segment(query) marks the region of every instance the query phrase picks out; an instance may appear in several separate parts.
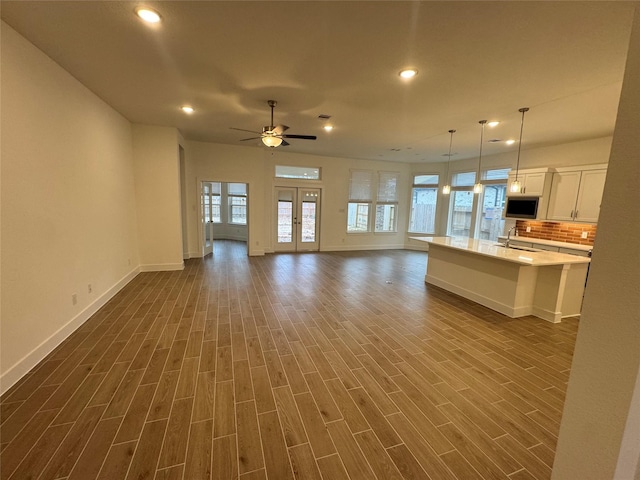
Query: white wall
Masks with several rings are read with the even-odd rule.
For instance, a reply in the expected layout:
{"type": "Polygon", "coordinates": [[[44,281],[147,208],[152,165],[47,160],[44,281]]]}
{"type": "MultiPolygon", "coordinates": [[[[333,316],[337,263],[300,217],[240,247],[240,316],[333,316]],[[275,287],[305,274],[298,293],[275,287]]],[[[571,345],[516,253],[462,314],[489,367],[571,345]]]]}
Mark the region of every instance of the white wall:
{"type": "Polygon", "coordinates": [[[2,292],[1,319],[1,391],[6,390],[128,281],[134,276],[138,262],[138,251],[132,156],[132,133],[130,123],[3,22],[1,28],[1,86],[2,230],[1,283],[2,292]],[[77,305],[72,304],[72,293],[77,293],[77,305]],[[88,283],[94,291],[88,294],[88,283]]]}
{"type": "MultiPolygon", "coordinates": [[[[322,168],[322,180],[313,185],[323,189],[322,199],[321,250],[327,251],[390,248],[425,248],[420,244],[410,241],[406,232],[409,213],[410,192],[412,176],[419,173],[439,173],[444,180],[446,163],[420,163],[380,162],[289,153],[282,149],[268,150],[264,148],[224,145],[190,141],[185,144],[187,165],[186,172],[187,181],[189,247],[190,257],[202,256],[199,200],[199,181],[249,182],[249,255],[259,255],[273,251],[273,240],[275,233],[273,226],[273,188],[276,184],[291,185],[292,181],[274,180],[274,168],[276,164],[304,166],[316,166],[322,168]],[[375,171],[396,171],[401,174],[399,195],[398,234],[346,234],[346,210],[348,194],[350,169],[371,169],[375,171]]],[[[597,139],[556,146],[525,150],[521,153],[521,168],[556,167],[608,162],[612,137],[597,139]]],[[[515,163],[514,152],[483,157],[482,168],[511,168],[515,163]]],[[[436,235],[444,235],[446,231],[448,197],[441,195],[438,200],[439,204],[436,235]]],[[[477,159],[469,159],[450,163],[449,173],[477,169],[477,159]]]]}
{"type": "Polygon", "coordinates": [[[142,271],[177,270],[183,269],[182,220],[180,184],[179,135],[175,128],[140,125],[135,124],[133,128],[133,149],[136,207],[138,222],[138,236],[140,247],[140,262],[142,271]]]}
{"type": "Polygon", "coordinates": [[[638,208],[640,204],[640,164],[639,160],[640,144],[640,28],[640,6],[636,11],[612,147],[590,272],[564,409],[552,479],[569,479],[600,480],[604,479],[627,480],[640,478],[640,405],[637,401],[640,397],[640,250],[640,214],[638,208]]]}
{"type": "Polygon", "coordinates": [[[189,249],[192,256],[201,256],[201,246],[199,241],[201,237],[199,205],[199,181],[241,182],[249,184],[249,255],[259,255],[273,251],[275,232],[273,191],[275,185],[292,185],[295,181],[274,179],[275,165],[313,166],[322,168],[322,181],[310,183],[300,180],[299,185],[310,185],[322,189],[321,205],[320,246],[322,251],[343,250],[358,250],[388,248],[403,248],[408,216],[409,188],[409,164],[403,163],[367,161],[289,153],[280,149],[275,150],[197,142],[186,142],[187,174],[189,230],[189,249]],[[398,233],[384,234],[346,234],[346,211],[348,198],[350,169],[368,169],[376,171],[394,171],[400,173],[398,233]]]}

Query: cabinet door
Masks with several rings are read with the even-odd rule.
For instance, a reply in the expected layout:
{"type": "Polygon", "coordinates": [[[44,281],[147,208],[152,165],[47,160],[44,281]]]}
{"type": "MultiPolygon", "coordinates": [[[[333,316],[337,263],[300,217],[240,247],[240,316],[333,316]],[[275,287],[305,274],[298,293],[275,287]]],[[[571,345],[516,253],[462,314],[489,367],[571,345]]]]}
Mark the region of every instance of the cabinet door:
{"type": "Polygon", "coordinates": [[[606,175],[606,170],[593,170],[582,172],[576,206],[576,211],[574,217],[576,221],[585,222],[596,223],[598,219],[606,175]]]}
{"type": "Polygon", "coordinates": [[[531,173],[525,175],[523,185],[524,185],[521,194],[529,196],[542,196],[543,194],[545,178],[546,173],[531,173]]]}
{"type": "Polygon", "coordinates": [[[576,207],[576,201],[580,185],[581,171],[574,172],[556,172],[553,175],[550,199],[547,216],[547,219],[556,220],[573,221],[576,207]]]}
{"type": "Polygon", "coordinates": [[[546,173],[530,173],[526,174],[522,173],[517,176],[521,184],[521,188],[519,192],[510,192],[511,185],[515,180],[515,173],[509,173],[507,196],[543,196],[544,186],[546,177],[546,173]]]}

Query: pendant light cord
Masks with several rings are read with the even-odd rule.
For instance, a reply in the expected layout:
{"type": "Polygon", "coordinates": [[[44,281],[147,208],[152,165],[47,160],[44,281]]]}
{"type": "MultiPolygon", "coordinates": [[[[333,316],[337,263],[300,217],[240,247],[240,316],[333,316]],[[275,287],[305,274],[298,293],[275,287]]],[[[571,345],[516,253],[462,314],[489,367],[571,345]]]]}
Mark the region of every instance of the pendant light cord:
{"type": "Polygon", "coordinates": [[[518,148],[517,160],[516,169],[516,175],[515,179],[517,182],[518,178],[519,168],[519,163],[521,150],[522,138],[523,134],[524,116],[527,111],[529,111],[529,107],[524,107],[519,109],[519,113],[520,111],[522,113],[521,122],[520,134],[518,148]]]}
{"type": "Polygon", "coordinates": [[[483,146],[483,138],[485,125],[487,122],[487,120],[482,120],[478,122],[482,125],[481,135],[480,148],[479,154],[478,171],[478,176],[477,183],[480,183],[481,167],[482,148],[483,146]]]}
{"type": "Polygon", "coordinates": [[[452,148],[452,144],[453,134],[457,131],[454,129],[452,129],[448,131],[450,134],[450,142],[449,149],[447,166],[446,175],[446,181],[448,181],[449,177],[449,172],[451,153],[452,148]]]}

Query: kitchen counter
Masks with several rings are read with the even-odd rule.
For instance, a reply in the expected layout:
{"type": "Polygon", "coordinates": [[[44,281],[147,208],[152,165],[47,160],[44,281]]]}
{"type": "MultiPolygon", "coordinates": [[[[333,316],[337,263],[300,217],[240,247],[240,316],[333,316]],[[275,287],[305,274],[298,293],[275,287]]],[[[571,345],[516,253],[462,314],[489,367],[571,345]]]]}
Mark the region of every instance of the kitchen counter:
{"type": "Polygon", "coordinates": [[[565,317],[579,315],[590,258],[547,251],[524,251],[499,246],[496,242],[458,237],[410,237],[414,240],[425,242],[429,244],[425,282],[439,287],[474,301],[513,318],[531,315],[556,323],[565,317]]]}
{"type": "MultiPolygon", "coordinates": [[[[556,247],[568,250],[575,250],[584,252],[588,252],[593,249],[593,245],[585,245],[573,243],[550,240],[536,238],[534,237],[516,236],[512,236],[510,240],[513,241],[528,243],[539,245],[545,245],[549,246],[556,247]]],[[[502,242],[506,241],[507,236],[499,236],[497,241],[502,242]]]]}
{"type": "Polygon", "coordinates": [[[535,252],[506,248],[493,241],[471,239],[464,237],[411,237],[411,239],[429,243],[430,246],[434,244],[453,249],[461,250],[502,260],[532,266],[556,265],[590,263],[590,258],[586,257],[577,257],[569,254],[544,251],[537,251],[535,252]]]}

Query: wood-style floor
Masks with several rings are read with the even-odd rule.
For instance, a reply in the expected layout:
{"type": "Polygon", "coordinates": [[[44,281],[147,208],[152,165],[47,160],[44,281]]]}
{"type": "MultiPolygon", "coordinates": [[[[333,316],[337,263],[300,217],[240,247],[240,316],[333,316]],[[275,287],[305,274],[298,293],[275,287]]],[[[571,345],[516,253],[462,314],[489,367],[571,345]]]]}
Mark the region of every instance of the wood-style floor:
{"type": "Polygon", "coordinates": [[[248,259],[245,244],[217,242],[213,257],[189,260],[182,272],[142,273],[1,398],[1,479],[244,479],[435,479],[549,479],[578,323],[576,319],[553,325],[532,317],[513,320],[424,283],[426,253],[402,251],[270,255],[248,259]]]}

